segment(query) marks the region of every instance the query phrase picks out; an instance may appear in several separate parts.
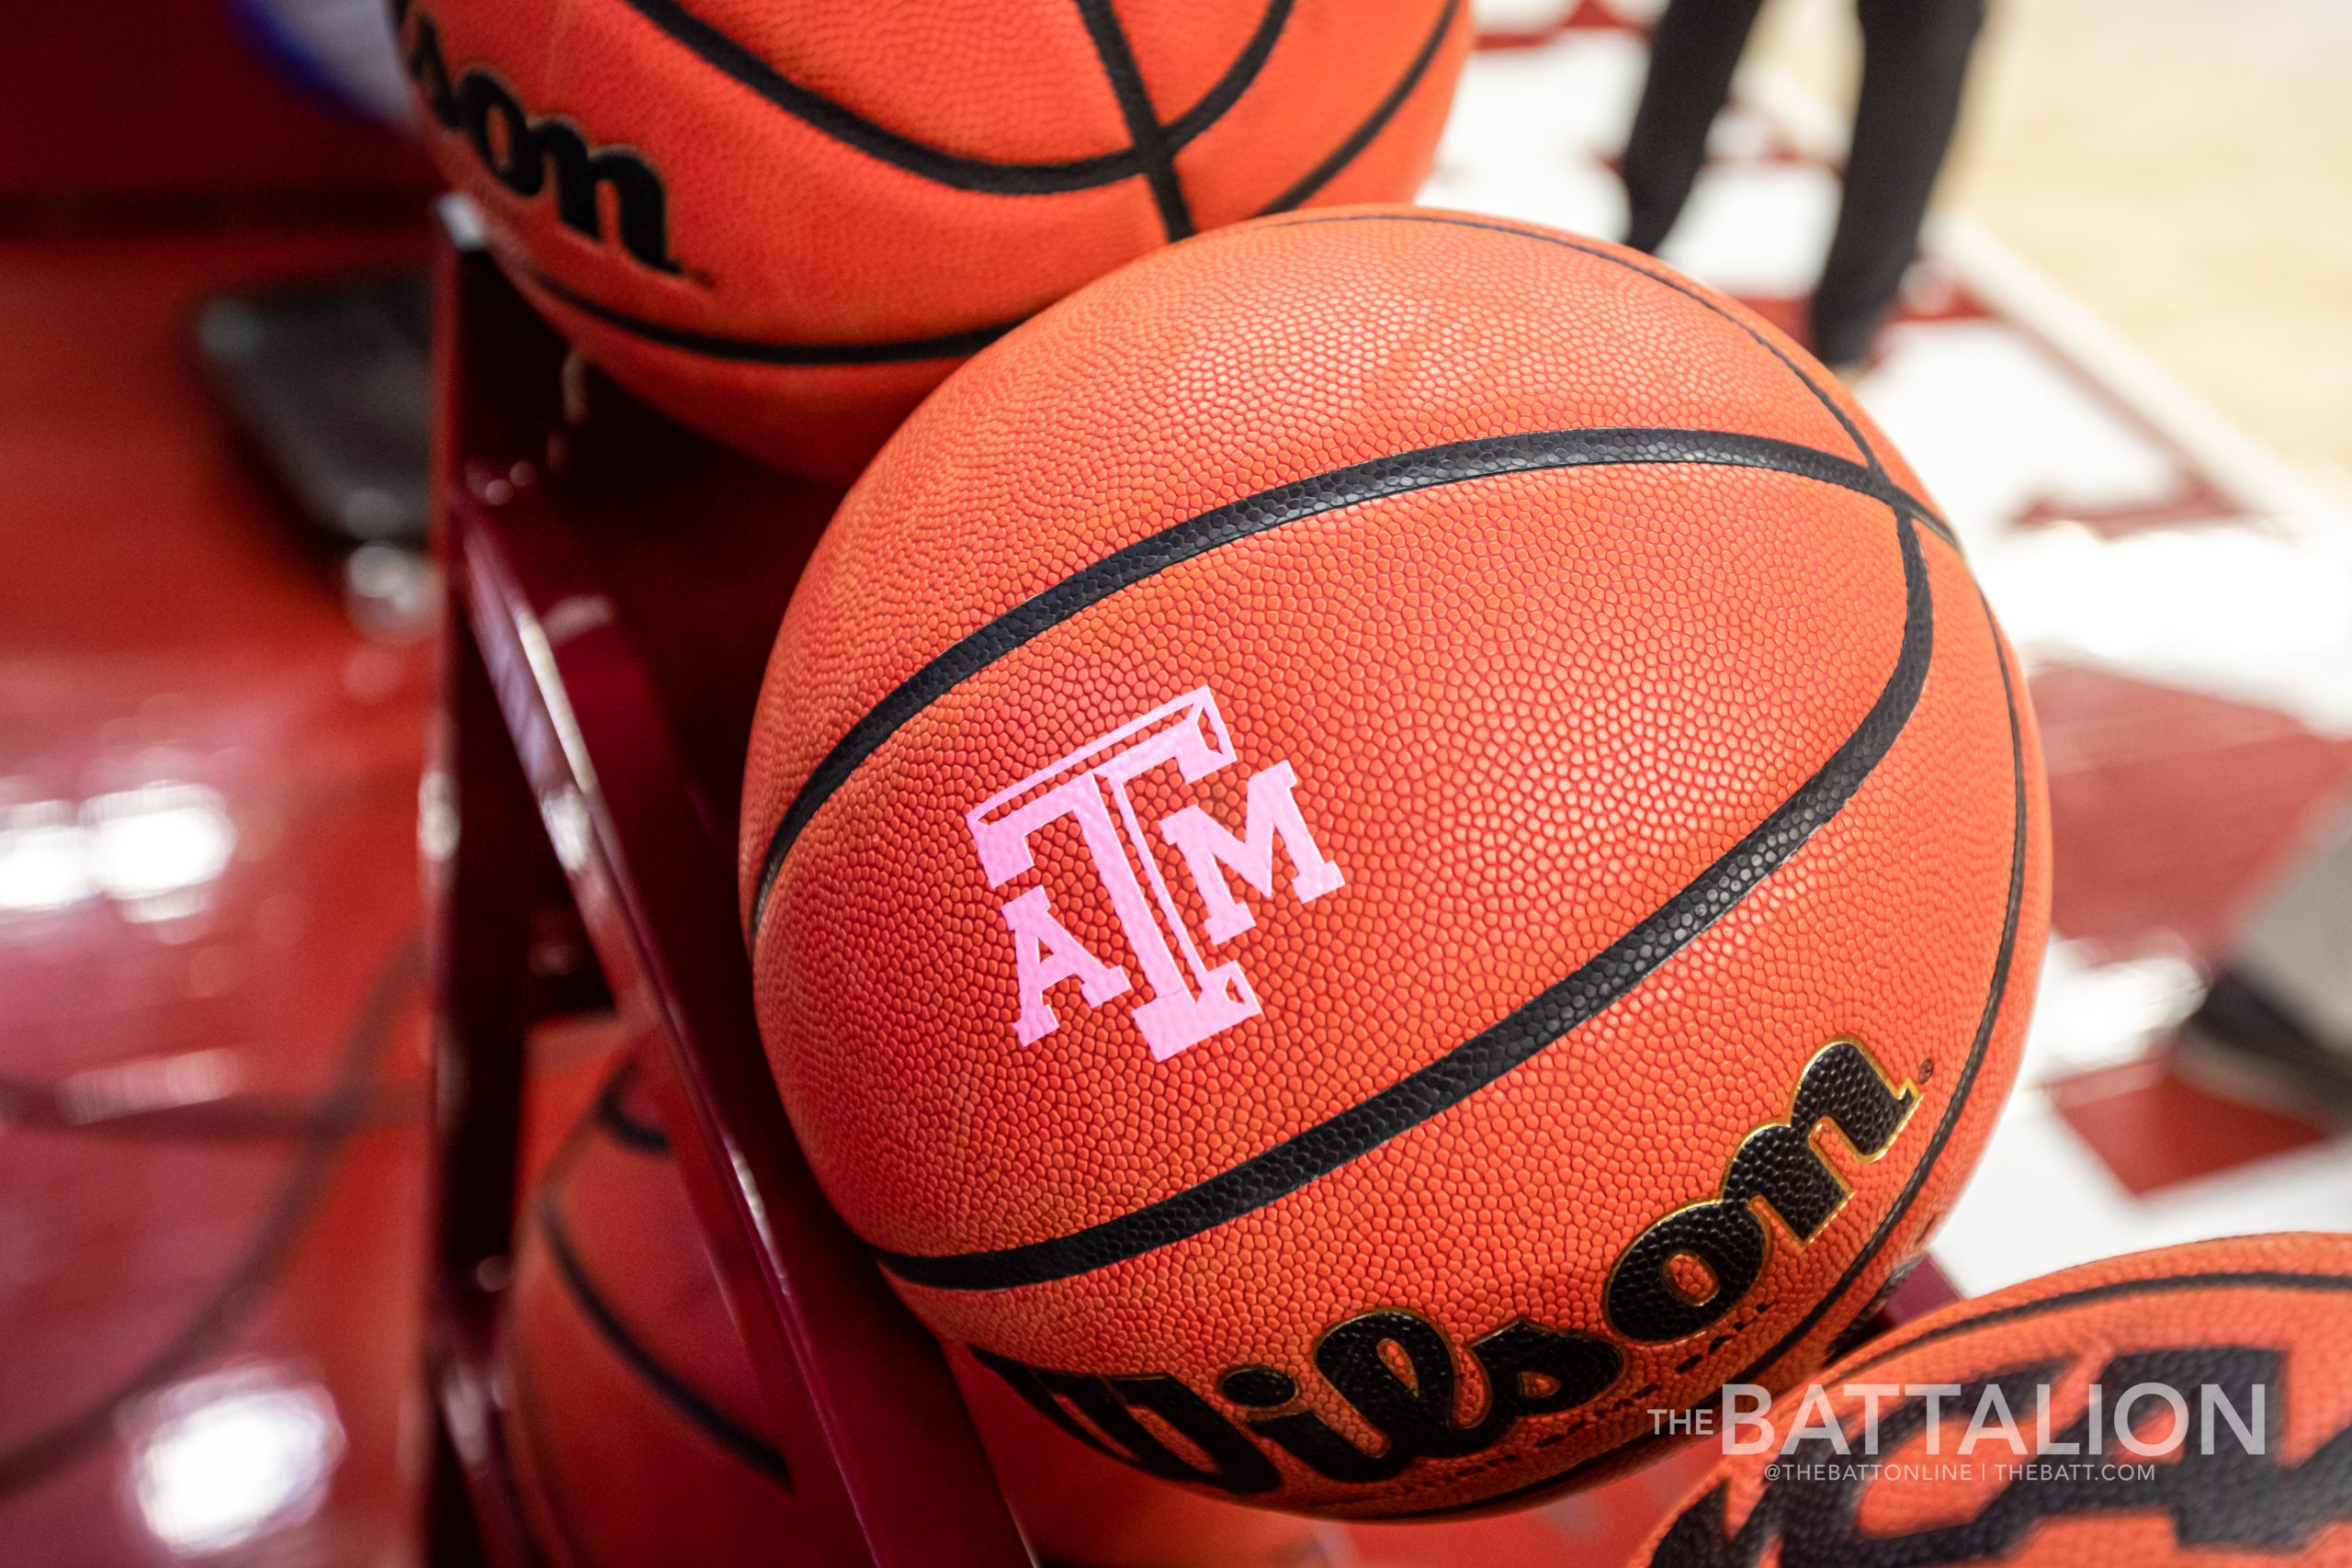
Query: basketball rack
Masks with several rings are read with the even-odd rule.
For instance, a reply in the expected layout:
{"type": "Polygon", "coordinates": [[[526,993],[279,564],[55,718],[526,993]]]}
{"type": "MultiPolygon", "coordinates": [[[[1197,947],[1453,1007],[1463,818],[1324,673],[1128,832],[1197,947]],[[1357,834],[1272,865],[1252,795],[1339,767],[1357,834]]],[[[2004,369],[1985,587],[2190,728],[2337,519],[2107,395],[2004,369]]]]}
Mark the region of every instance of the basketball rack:
{"type": "Polygon", "coordinates": [[[435,946],[435,1134],[425,1358],[436,1427],[426,1504],[432,1568],[520,1568],[538,1561],[517,1505],[503,1444],[496,1337],[513,1232],[527,1030],[563,1003],[566,987],[534,971],[535,934],[578,921],[621,1014],[661,1035],[655,1076],[695,1210],[780,1432],[808,1540],[789,1543],[795,1561],[881,1568],[1025,1568],[1029,1562],[938,1347],[890,1293],[862,1247],[821,1197],[786,1123],[755,1030],[733,874],[737,794],[757,685],[786,597],[838,495],[764,471],[629,405],[598,411],[594,442],[573,442],[563,403],[582,390],[558,340],[453,220],[437,243],[433,502],[446,592],[441,717],[422,812],[435,946]]]}
{"type": "MultiPolygon", "coordinates": [[[[425,1517],[429,1568],[532,1568],[542,1561],[525,1524],[503,1444],[498,1331],[510,1269],[530,1027],[581,1002],[582,987],[542,962],[548,931],[583,932],[616,1010],[662,1038],[650,1075],[724,1294],[770,1404],[809,1539],[778,1547],[824,1568],[1025,1568],[1030,1563],[938,1346],[903,1307],[820,1192],[788,1129],[756,1031],[734,874],[738,794],[758,685],[786,598],[840,494],[767,470],[684,430],[567,364],[567,351],[470,237],[466,209],[446,206],[435,262],[433,526],[445,587],[441,716],[421,813],[434,944],[434,1136],[424,1354],[434,1431],[425,1517]],[[581,402],[595,399],[593,439],[580,438],[581,402]]],[[[1875,1332],[1954,1297],[1930,1264],[1919,1267],[1871,1326],[1875,1332]]]]}

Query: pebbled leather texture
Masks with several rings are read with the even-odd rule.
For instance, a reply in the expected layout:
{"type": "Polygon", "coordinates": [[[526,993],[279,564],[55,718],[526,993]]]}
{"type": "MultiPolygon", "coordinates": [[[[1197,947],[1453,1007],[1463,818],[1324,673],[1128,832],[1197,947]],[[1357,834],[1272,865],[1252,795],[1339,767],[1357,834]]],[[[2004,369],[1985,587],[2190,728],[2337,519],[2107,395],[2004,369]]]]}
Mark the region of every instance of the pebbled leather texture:
{"type": "Polygon", "coordinates": [[[1726,1379],[1781,1384],[1813,1366],[1949,1206],[2010,1082],[2046,929],[2048,844],[2040,755],[2022,681],[1930,499],[1832,378],[1749,314],[1632,252],[1524,225],[1408,209],[1276,217],[1186,242],[1095,284],[983,352],[912,418],[846,500],[786,616],[753,734],[740,863],[763,1029],[786,1105],[820,1180],[920,1314],[1040,1404],[1145,1467],[1289,1507],[1354,1516],[1443,1511],[1597,1477],[1649,1432],[1648,1409],[1702,1399],[1726,1379]],[[1230,755],[1123,773],[1094,839],[1049,810],[990,869],[984,827],[1185,714],[1213,710],[1230,755]],[[1170,1053],[1146,1036],[1151,948],[1198,954],[1178,982],[1225,997],[1219,1027],[1170,1053]],[[1073,968],[1025,997],[1020,933],[1044,908],[1073,968]],[[1480,1368],[1622,1369],[1598,1394],[1564,1402],[1548,1372],[1499,1395],[1480,1368]],[[1407,1318],[1432,1330],[1333,1360],[1329,1347],[1407,1318]],[[1280,786],[1312,846],[1262,836],[1280,786]],[[1181,852],[1204,814],[1236,860],[1181,852]],[[1450,1409],[1409,1367],[1453,1356],[1450,1409]],[[1670,1216],[1726,1199],[1720,1224],[1670,1216]],[[1159,903],[1118,904],[1121,874],[1159,903]]]}
{"type": "MultiPolygon", "coordinates": [[[[520,1500],[542,1556],[560,1568],[670,1568],[681,1564],[808,1562],[789,1456],[812,1438],[780,1433],[722,1301],[685,1192],[633,1063],[626,1059],[525,1209],[503,1349],[511,1398],[503,1415],[520,1500]]],[[[1023,1532],[1046,1560],[1103,1568],[1292,1568],[1313,1556],[1312,1527],[1303,1520],[1211,1499],[1119,1467],[1052,1429],[995,1380],[959,1357],[956,1368],[1023,1532]]]]}
{"type": "Polygon", "coordinates": [[[1794,1398],[1774,1407],[1766,1451],[1725,1458],[1657,1531],[1642,1561],[1656,1568],[1880,1568],[1932,1562],[1958,1568],[2141,1568],[2144,1565],[2339,1564],[2352,1560],[2352,1471],[2344,1461],[2352,1425],[2352,1239],[2341,1235],[2285,1234],[2197,1243],[2101,1260],[1954,1304],[1909,1323],[1819,1375],[1828,1401],[1803,1416],[1794,1398]],[[1973,1443],[1967,1429],[1996,1385],[2025,1451],[2010,1441],[1995,1411],[1973,1443]],[[2131,1393],[2144,1382],[2178,1396],[2189,1419],[2186,1443],[2174,1447],[2166,1394],[2131,1393]],[[1879,1386],[1877,1450],[1865,1452],[1863,1388],[1879,1386]],[[1841,1459],[1826,1435],[1791,1436],[1826,1412],[1850,1452],[1841,1459]],[[1909,1389],[1947,1386],[1932,1438],[1925,1401],[1909,1389]],[[2120,1404],[2132,1408],[2134,1453],[2112,1419],[2120,1404]],[[2260,1447],[2250,1450],[2221,1405],[2245,1426],[2260,1447]],[[2093,1383],[2102,1415],[2092,1438],[2093,1383]]]}
{"type": "Polygon", "coordinates": [[[960,0],[901,6],[804,0],[397,0],[396,19],[427,143],[449,180],[481,205],[493,249],[528,296],[591,359],[650,401],[726,442],[790,468],[845,483],[919,400],[975,349],[1062,295],[1170,240],[1270,211],[1409,197],[1426,175],[1469,40],[1467,0],[960,0]]]}

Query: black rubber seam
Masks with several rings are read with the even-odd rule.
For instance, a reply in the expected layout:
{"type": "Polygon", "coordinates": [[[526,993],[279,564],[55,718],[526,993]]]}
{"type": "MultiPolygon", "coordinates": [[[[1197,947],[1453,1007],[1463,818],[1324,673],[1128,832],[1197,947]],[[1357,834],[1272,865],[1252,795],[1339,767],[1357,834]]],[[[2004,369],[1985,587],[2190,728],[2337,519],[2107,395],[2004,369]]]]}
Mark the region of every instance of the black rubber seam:
{"type": "Polygon", "coordinates": [[[1131,47],[1109,0],[1075,0],[1125,126],[1168,240],[1189,238],[1196,229],[1174,164],[1175,149],[1152,101],[1131,47]]]}
{"type": "Polygon", "coordinates": [[[778,342],[701,332],[658,321],[608,306],[534,268],[528,268],[528,280],[564,304],[604,323],[665,347],[714,359],[783,367],[843,367],[918,362],[969,356],[1022,323],[1023,317],[929,337],[840,343],[778,342]]]}
{"type": "Polygon", "coordinates": [[[1301,206],[1349,165],[1377,137],[1419,86],[1442,47],[1464,0],[1444,0],[1434,27],[1405,73],[1374,110],[1333,152],[1299,180],[1260,210],[1259,217],[1284,212],[1301,206]]]}
{"type": "MultiPolygon", "coordinates": [[[[576,1512],[564,1495],[569,1480],[553,1461],[553,1450],[537,1394],[538,1378],[530,1358],[518,1350],[510,1353],[515,1409],[521,1424],[520,1441],[529,1453],[538,1483],[537,1492],[561,1547],[561,1559],[572,1568],[601,1568],[598,1559],[588,1549],[576,1524],[576,1512]]],[[[493,1468],[517,1505],[526,1547],[536,1560],[533,1568],[540,1568],[555,1556],[540,1540],[533,1510],[521,1507],[520,1479],[512,1462],[493,1468]]]]}
{"type": "Polygon", "coordinates": [[[1804,1340],[1884,1248],[1933,1172],[1969,1103],[2007,1001],[2021,915],[2030,827],[2020,717],[2007,650],[1989,604],[1977,592],[2003,688],[2012,756],[2013,791],[2013,848],[2005,913],[1980,1021],[1944,1113],[1905,1183],[1864,1247],[1815,1307],[1771,1347],[1727,1382],[1747,1382],[1804,1340]]]}
{"type": "Polygon", "coordinates": [[[1360,503],[1455,483],[1510,474],[1600,466],[1682,465],[1748,468],[1825,482],[1914,512],[1917,504],[1878,472],[1815,448],[1739,433],[1664,429],[1589,429],[1538,432],[1468,440],[1385,457],[1278,486],[1209,511],[1115,551],[979,627],[943,651],[861,716],[811,771],[772,831],[755,888],[749,930],[755,940],[771,891],[789,850],[820,807],[876,750],[930,705],[1036,637],[1113,594],[1188,559],[1239,539],[1360,503]]]}
{"type": "Polygon", "coordinates": [[[876,1249],[883,1267],[907,1281],[941,1290],[997,1290],[1062,1279],[1110,1266],[1196,1235],[1275,1201],[1433,1118],[1501,1078],[1609,1008],[1724,916],[1843,808],[1902,732],[1924,685],[1933,653],[1933,595],[1917,530],[1905,518],[1897,529],[1905,588],[1904,631],[1893,669],[1874,702],[1855,728],[1810,778],[1696,879],[1591,959],[1486,1030],[1371,1097],[1180,1193],[1075,1233],[996,1250],[942,1256],[919,1256],[876,1249]]]}
{"type": "MultiPolygon", "coordinates": [[[[2006,649],[1995,625],[1992,641],[2002,676],[2012,746],[2014,804],[2013,848],[2008,899],[1984,1008],[1960,1081],[1918,1165],[1860,1252],[1805,1317],[1767,1351],[1724,1382],[1748,1382],[1810,1333],[1835,1305],[1890,1240],[1894,1227],[1906,1213],[1943,1151],[1969,1099],[2005,1002],[2021,909],[2024,869],[2029,851],[2025,771],[2023,767],[2021,727],[2006,649]]],[[[1418,1511],[1408,1517],[1442,1517],[1472,1508],[1483,1508],[1552,1491],[1580,1474],[1618,1461],[1623,1450],[1611,1450],[1531,1485],[1464,1504],[1418,1511]]],[[[1989,604],[1984,604],[1988,625],[1994,625],[1989,604]]]]}
{"type": "Polygon", "coordinates": [[[655,1357],[620,1318],[585,1272],[549,1200],[543,1198],[537,1211],[543,1239],[570,1295],[611,1349],[667,1403],[680,1416],[756,1471],[787,1488],[792,1485],[789,1468],[781,1450],[728,1417],[655,1357]]]}
{"type": "Polygon", "coordinates": [[[2110,1300],[2198,1290],[2265,1289],[2352,1293],[2352,1276],[2276,1269],[2210,1270],[2209,1271],[2110,1281],[2041,1299],[1970,1314],[1874,1351],[1870,1357],[1849,1364],[1849,1371],[1860,1373],[1922,1347],[1997,1325],[2031,1318],[2110,1300]]]}
{"type": "Polygon", "coordinates": [[[594,1122],[616,1143],[633,1151],[652,1155],[669,1154],[671,1143],[663,1127],[635,1118],[622,1102],[622,1095],[639,1070],[633,1059],[609,1077],[595,1101],[594,1122]]]}
{"type": "MultiPolygon", "coordinates": [[[[1795,377],[1842,428],[1869,468],[1883,475],[1884,468],[1874,447],[1857,423],[1808,371],[1770,338],[1692,284],[1667,271],[1645,265],[1629,254],[1553,231],[1440,212],[1400,211],[1309,215],[1283,227],[1322,223],[1373,222],[1417,223],[1480,230],[1559,246],[1632,271],[1689,299],[1729,322],[1773,355],[1795,377]]],[[[1909,503],[1914,513],[1958,547],[1949,527],[1924,504],[1915,500],[1909,503]]]]}
{"type": "MultiPolygon", "coordinates": [[[[1034,163],[1001,162],[950,153],[885,129],[787,77],[733,38],[689,12],[680,0],[626,0],[645,19],[710,66],[786,113],[843,143],[911,175],[951,188],[1001,195],[1040,195],[1087,189],[1148,174],[1153,154],[1140,145],[1087,158],[1034,163]]],[[[1234,105],[1259,73],[1287,22],[1294,0],[1271,0],[1245,48],[1201,100],[1165,127],[1164,139],[1171,153],[1196,138],[1234,105]]]]}

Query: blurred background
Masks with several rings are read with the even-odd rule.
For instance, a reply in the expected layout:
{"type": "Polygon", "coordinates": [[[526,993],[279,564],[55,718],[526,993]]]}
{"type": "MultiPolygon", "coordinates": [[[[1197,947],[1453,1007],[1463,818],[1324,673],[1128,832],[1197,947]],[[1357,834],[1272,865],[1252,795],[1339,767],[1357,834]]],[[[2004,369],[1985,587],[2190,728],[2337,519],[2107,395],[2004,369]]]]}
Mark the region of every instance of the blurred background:
{"type": "MultiPolygon", "coordinates": [[[[0,97],[0,1552],[7,1564],[414,1562],[424,1024],[417,854],[437,601],[422,544],[428,308],[420,275],[435,183],[405,133],[399,66],[377,6],[271,0],[21,0],[0,97]]],[[[2053,941],[2021,1089],[1935,1256],[1966,1292],[2154,1243],[2256,1229],[2343,1226],[2352,1211],[2352,11],[2335,0],[1994,0],[1936,209],[1892,320],[1848,374],[1946,508],[2030,668],[2051,767],[2057,875],[2053,941]]],[[[1646,0],[1490,0],[1426,199],[1618,237],[1627,210],[1616,164],[1644,83],[1646,0]]],[[[1660,254],[1798,331],[1834,222],[1858,54],[1853,0],[1770,0],[1695,190],[1660,254]]],[[[1590,1494],[1486,1527],[1459,1551],[1486,1563],[1601,1561],[1680,1484],[1634,1479],[1613,1502],[1590,1494]]],[[[583,1099],[619,1040],[593,1017],[538,1041],[533,1063],[548,1104],[583,1099]]],[[[1385,1562],[1399,1531],[1353,1530],[1326,1540],[1329,1561],[1385,1562]]],[[[540,956],[552,974],[581,962],[556,932],[540,956]]]]}

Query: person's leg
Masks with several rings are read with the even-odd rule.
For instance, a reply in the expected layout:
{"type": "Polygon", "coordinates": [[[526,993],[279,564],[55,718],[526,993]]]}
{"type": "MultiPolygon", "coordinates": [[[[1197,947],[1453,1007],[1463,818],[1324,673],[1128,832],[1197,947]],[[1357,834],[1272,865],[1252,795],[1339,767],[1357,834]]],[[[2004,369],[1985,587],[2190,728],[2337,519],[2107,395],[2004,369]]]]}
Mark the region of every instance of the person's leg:
{"type": "Polygon", "coordinates": [[[1676,220],[1703,161],[1708,130],[1727,96],[1731,77],[1762,0],[1671,0],[1654,28],[1647,77],[1621,164],[1629,204],[1629,223],[1624,243],[1645,252],[1656,251],[1676,220]]]}
{"type": "Polygon", "coordinates": [[[1927,204],[1956,125],[1967,64],[1984,16],[1984,0],[1857,0],[1863,39],[1863,71],[1838,224],[1812,310],[1815,353],[1827,364],[1846,364],[1862,357],[1914,255],[1927,204]]]}

